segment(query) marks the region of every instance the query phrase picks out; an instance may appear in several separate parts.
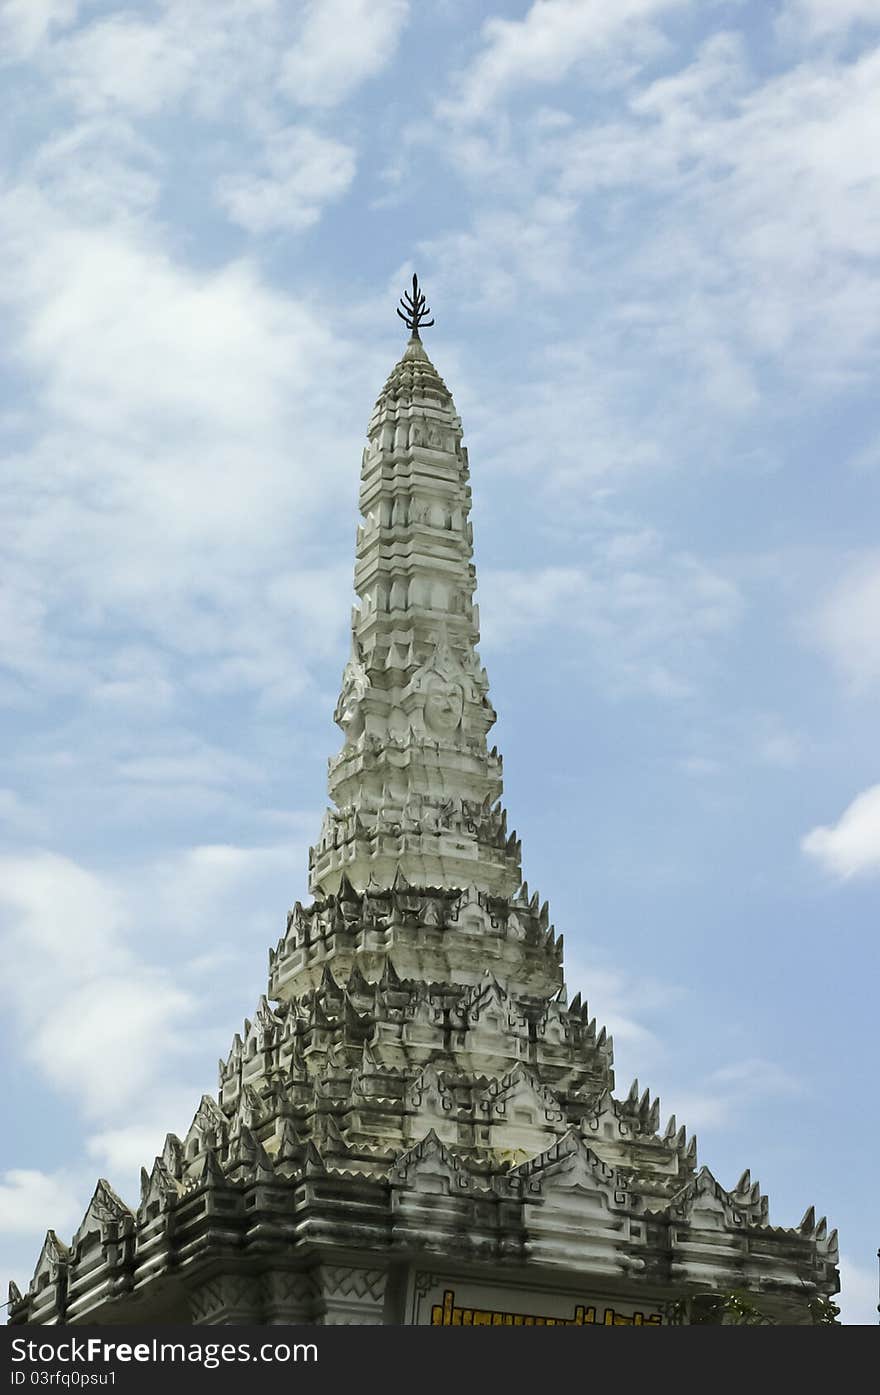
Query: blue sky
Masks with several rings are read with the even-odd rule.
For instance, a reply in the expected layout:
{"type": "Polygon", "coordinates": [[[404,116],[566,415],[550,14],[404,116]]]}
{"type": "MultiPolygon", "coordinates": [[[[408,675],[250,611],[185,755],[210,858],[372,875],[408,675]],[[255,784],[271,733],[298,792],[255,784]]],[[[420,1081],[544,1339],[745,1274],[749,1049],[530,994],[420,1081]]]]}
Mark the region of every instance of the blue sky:
{"type": "Polygon", "coordinates": [[[428,351],[455,394],[470,451],[481,619],[511,822],[523,839],[524,870],[566,936],[568,980],[614,1033],[619,1088],[637,1075],[699,1137],[700,1157],[727,1186],[748,1166],[770,1194],[773,1223],[796,1225],[809,1203],[840,1229],[846,1320],[876,1321],[878,891],[880,887],[880,423],[876,406],[880,311],[880,0],[186,0],[0,0],[4,106],[0,216],[2,577],[0,596],[2,1021],[7,1101],[0,1179],[1,1270],[27,1282],[47,1225],[70,1236],[101,1173],[132,1201],[139,1167],[187,1124],[234,1032],[266,986],[266,953],[305,887],[307,846],[319,829],[349,614],[360,451],[371,405],[404,343],[393,305],[415,267],[437,316],[428,351]]]}

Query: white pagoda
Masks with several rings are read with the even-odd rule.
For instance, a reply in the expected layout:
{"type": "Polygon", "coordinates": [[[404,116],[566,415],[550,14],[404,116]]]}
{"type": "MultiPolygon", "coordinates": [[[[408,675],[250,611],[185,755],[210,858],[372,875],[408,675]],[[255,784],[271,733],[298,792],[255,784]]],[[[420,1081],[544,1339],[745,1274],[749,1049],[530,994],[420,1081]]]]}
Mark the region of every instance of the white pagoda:
{"type": "Polygon", "coordinates": [[[520,844],[501,807],[502,761],[487,739],[495,719],[479,654],[468,462],[453,398],[425,352],[418,328],[429,312],[415,278],[403,306],[411,337],[375,404],[362,463],[351,650],[335,715],[345,739],[329,765],[330,806],[310,857],[310,905],[296,904],[269,959],[269,987],[220,1067],[219,1094],[203,1096],[185,1137],[170,1136],[142,1180],[141,1203],[131,1210],[103,1179],[69,1244],[49,1230],[26,1294],[11,1285],[10,1323],[178,1322],[197,1324],[655,1325],[694,1322],[719,1296],[742,1292],[770,1321],[803,1324],[838,1287],[836,1234],[809,1209],[797,1229],[770,1226],[767,1200],[747,1172],[728,1190],[698,1161],[696,1144],[644,1089],[615,1096],[611,1039],[563,982],[562,943],[539,896],[522,881],[520,844]]]}

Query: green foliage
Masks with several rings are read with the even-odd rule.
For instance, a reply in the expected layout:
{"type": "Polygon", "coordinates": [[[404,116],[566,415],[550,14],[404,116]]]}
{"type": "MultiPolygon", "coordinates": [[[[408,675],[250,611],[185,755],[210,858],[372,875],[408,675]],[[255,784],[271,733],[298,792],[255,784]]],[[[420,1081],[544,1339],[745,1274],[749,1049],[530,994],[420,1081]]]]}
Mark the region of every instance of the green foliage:
{"type": "Polygon", "coordinates": [[[840,1307],[830,1298],[818,1297],[811,1300],[808,1305],[813,1325],[840,1325],[839,1321],[840,1307]]]}
{"type": "MultiPolygon", "coordinates": [[[[738,1290],[728,1292],[698,1295],[689,1301],[681,1300],[672,1306],[669,1316],[673,1324],[689,1323],[693,1325],[746,1325],[755,1326],[778,1325],[778,1320],[764,1313],[747,1292],[738,1290]]],[[[839,1306],[829,1298],[816,1297],[809,1300],[807,1306],[812,1325],[839,1325],[839,1306]]]]}
{"type": "Polygon", "coordinates": [[[693,1300],[691,1320],[692,1324],[737,1325],[772,1325],[774,1321],[763,1313],[746,1292],[735,1290],[727,1293],[708,1295],[693,1300]]]}

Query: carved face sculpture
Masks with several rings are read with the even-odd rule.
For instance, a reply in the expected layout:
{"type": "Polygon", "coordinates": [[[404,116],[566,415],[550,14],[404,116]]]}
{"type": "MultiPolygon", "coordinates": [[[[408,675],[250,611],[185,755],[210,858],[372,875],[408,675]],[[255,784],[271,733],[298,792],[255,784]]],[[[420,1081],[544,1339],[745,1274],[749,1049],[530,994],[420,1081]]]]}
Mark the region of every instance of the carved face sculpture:
{"type": "Polygon", "coordinates": [[[447,734],[457,729],[461,722],[463,713],[463,691],[458,684],[448,682],[437,676],[430,679],[427,690],[424,713],[426,728],[437,734],[447,734]]]}
{"type": "Polygon", "coordinates": [[[366,675],[359,666],[347,676],[335,714],[335,719],[344,732],[348,744],[357,740],[364,730],[364,720],[362,705],[367,686],[366,675]]]}

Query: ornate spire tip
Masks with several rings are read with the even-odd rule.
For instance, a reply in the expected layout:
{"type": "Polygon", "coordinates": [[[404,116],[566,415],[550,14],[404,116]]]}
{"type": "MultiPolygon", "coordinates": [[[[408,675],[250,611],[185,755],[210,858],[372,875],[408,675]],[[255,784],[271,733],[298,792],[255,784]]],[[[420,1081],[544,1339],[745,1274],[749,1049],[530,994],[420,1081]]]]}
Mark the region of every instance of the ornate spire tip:
{"type": "Polygon", "coordinates": [[[412,284],[412,292],[407,292],[400,300],[400,307],[396,312],[412,332],[412,338],[419,339],[419,326],[428,327],[434,325],[434,319],[425,319],[431,312],[430,307],[425,306],[426,297],[419,287],[417,275],[413,273],[412,284]]]}

